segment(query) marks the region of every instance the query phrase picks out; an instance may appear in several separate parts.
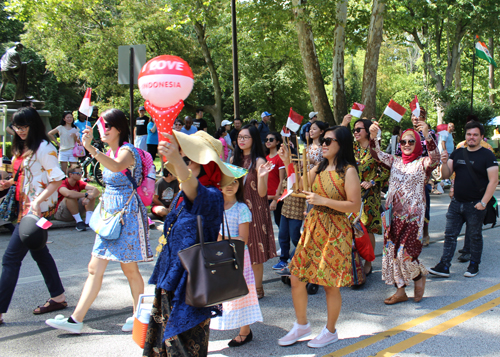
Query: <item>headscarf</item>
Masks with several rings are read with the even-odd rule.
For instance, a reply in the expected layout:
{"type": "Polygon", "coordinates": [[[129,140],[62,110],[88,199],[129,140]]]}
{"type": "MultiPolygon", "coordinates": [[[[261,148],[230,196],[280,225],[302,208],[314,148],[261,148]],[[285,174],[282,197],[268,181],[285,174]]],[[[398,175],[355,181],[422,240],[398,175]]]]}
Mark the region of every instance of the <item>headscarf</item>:
{"type": "Polygon", "coordinates": [[[420,134],[413,129],[411,128],[404,131],[401,136],[402,140],[406,132],[412,132],[414,137],[415,137],[415,146],[413,151],[410,155],[406,155],[404,152],[402,146],[401,148],[403,163],[407,164],[412,162],[421,156],[423,151],[421,141],[420,134]]]}

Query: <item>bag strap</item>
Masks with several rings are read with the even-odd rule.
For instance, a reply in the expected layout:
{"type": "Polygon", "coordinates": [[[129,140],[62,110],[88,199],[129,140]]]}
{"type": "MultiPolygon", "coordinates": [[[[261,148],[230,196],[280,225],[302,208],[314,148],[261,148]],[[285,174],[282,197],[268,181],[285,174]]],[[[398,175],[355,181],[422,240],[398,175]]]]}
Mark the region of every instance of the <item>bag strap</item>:
{"type": "MultiPolygon", "coordinates": [[[[228,238],[230,238],[231,237],[229,229],[227,217],[225,211],[225,209],[223,213],[222,231],[222,235],[223,241],[225,238],[225,234],[224,223],[225,221],[228,233],[228,238]]],[[[236,202],[235,204],[237,204],[236,202]]]]}
{"type": "MultiPolygon", "coordinates": [[[[463,148],[463,153],[467,168],[469,172],[469,173],[473,180],[476,187],[481,187],[479,183],[479,181],[476,174],[475,173],[472,168],[472,165],[470,161],[468,156],[468,152],[467,148],[463,148]]],[[[480,192],[484,192],[486,188],[484,187],[483,186],[480,190],[480,192]]]]}
{"type": "Polygon", "coordinates": [[[19,176],[20,171],[23,165],[22,164],[22,160],[18,168],[18,169],[14,178],[14,185],[16,184],[19,176]]]}

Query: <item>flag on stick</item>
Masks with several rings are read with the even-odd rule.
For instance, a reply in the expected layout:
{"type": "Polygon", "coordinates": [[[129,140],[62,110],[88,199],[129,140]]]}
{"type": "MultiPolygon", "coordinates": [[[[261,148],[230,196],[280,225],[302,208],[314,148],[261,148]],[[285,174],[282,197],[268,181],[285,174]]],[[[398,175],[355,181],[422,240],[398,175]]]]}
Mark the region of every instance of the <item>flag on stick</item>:
{"type": "Polygon", "coordinates": [[[296,181],[296,179],[294,167],[293,163],[288,164],[287,175],[288,173],[287,182],[287,186],[282,195],[278,200],[278,201],[282,201],[284,199],[292,193],[293,193],[293,186],[296,181]]]}
{"type": "Polygon", "coordinates": [[[283,126],[280,134],[283,137],[290,137],[291,135],[290,130],[285,126],[283,126]]]}
{"type": "Polygon", "coordinates": [[[99,117],[99,118],[94,126],[96,125],[98,126],[98,130],[100,134],[101,138],[104,137],[105,133],[105,123],[103,118],[101,117],[99,117]]]}
{"type": "Polygon", "coordinates": [[[384,114],[390,117],[398,122],[400,122],[407,109],[403,107],[391,99],[383,114],[384,114]]]}
{"type": "Polygon", "coordinates": [[[365,105],[358,103],[355,102],[352,107],[350,114],[355,117],[360,118],[361,118],[365,105]]]}
{"type": "Polygon", "coordinates": [[[412,114],[414,114],[417,118],[420,117],[420,108],[417,96],[415,94],[415,98],[414,100],[410,102],[410,107],[412,114]]]}
{"type": "Polygon", "coordinates": [[[92,89],[91,88],[87,88],[85,95],[81,103],[79,110],[79,112],[83,114],[88,117],[92,117],[93,107],[94,106],[90,106],[92,89]]]}
{"type": "Polygon", "coordinates": [[[292,108],[290,108],[289,116],[287,120],[286,127],[290,129],[291,131],[296,132],[298,131],[302,122],[303,118],[304,117],[298,114],[299,113],[294,112],[292,108]]]}
{"type": "Polygon", "coordinates": [[[475,46],[476,56],[487,61],[487,62],[491,64],[495,67],[497,67],[497,66],[488,49],[484,42],[482,42],[478,41],[475,46]]]}

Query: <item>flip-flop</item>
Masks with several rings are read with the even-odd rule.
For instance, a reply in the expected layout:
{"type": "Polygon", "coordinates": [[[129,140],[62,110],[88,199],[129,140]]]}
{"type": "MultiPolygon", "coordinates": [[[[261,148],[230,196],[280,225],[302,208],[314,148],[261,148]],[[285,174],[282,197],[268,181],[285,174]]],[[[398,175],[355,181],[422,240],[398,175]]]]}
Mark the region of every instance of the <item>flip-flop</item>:
{"type": "Polygon", "coordinates": [[[59,310],[66,308],[68,305],[66,301],[60,303],[55,301],[50,298],[47,301],[44,305],[40,306],[39,306],[33,310],[33,314],[37,315],[59,310]]]}

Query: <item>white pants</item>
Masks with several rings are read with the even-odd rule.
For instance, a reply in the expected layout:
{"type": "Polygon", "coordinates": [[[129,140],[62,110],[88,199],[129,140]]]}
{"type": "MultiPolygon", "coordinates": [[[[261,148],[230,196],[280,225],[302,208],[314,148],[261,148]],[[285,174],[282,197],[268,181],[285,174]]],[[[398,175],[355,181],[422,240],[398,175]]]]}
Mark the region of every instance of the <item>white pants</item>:
{"type": "Polygon", "coordinates": [[[142,151],[147,151],[147,135],[141,135],[135,137],[134,145],[135,147],[144,150],[142,151]]]}

